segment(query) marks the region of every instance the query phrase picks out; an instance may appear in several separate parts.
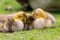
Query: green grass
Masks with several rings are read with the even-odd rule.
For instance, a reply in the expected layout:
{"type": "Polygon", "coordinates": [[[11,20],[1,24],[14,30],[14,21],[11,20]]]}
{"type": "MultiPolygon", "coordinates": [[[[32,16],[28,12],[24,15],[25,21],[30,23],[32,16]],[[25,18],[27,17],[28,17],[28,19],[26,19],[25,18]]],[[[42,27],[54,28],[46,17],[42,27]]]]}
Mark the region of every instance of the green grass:
{"type": "Polygon", "coordinates": [[[5,12],[5,14],[14,12],[18,11],[22,9],[22,6],[19,4],[14,0],[0,0],[0,14],[4,14],[5,12]],[[7,10],[4,9],[8,6],[8,5],[12,7],[11,11],[7,10]]]}
{"type": "MultiPolygon", "coordinates": [[[[53,26],[56,28],[47,28],[43,30],[35,30],[37,29],[31,30],[24,30],[12,33],[4,33],[0,32],[0,40],[60,40],[60,14],[58,13],[53,13],[53,14],[56,19],[56,24],[53,26]]],[[[0,0],[0,14],[6,14],[14,12],[21,10],[22,6],[21,8],[21,4],[20,6],[15,0],[0,0]],[[12,11],[6,11],[5,8],[7,5],[11,5],[12,7],[12,11]]]]}

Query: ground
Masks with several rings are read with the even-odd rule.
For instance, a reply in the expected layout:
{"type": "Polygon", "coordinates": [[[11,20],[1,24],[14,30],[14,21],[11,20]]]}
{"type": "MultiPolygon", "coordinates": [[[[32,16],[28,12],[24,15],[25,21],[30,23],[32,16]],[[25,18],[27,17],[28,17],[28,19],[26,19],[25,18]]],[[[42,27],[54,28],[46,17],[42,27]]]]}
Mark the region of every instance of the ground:
{"type": "MultiPolygon", "coordinates": [[[[39,29],[41,30],[38,29],[37,31],[37,29],[29,30],[24,30],[16,32],[10,33],[4,33],[0,32],[0,40],[60,40],[60,13],[52,13],[52,16],[53,14],[56,19],[56,25],[55,23],[54,28],[46,28],[43,30],[39,29]]],[[[0,14],[6,14],[14,12],[21,10],[22,6],[21,8],[18,3],[14,0],[0,0],[0,14]],[[7,5],[11,5],[12,7],[12,11],[6,11],[5,8],[7,5]],[[19,10],[19,8],[20,8],[20,9],[19,10]]]]}

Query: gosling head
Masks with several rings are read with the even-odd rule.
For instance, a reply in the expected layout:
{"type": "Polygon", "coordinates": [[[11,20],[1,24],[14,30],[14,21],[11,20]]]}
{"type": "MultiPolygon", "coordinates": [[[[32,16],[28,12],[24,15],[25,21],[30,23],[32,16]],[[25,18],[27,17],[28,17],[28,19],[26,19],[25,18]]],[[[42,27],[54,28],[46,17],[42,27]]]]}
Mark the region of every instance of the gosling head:
{"type": "Polygon", "coordinates": [[[34,10],[33,9],[32,15],[35,19],[40,18],[47,18],[47,17],[44,10],[40,9],[42,8],[38,8],[34,10]]]}
{"type": "Polygon", "coordinates": [[[14,22],[15,21],[19,20],[23,22],[26,22],[27,21],[27,17],[25,13],[26,12],[20,12],[16,13],[13,17],[14,22]]]}

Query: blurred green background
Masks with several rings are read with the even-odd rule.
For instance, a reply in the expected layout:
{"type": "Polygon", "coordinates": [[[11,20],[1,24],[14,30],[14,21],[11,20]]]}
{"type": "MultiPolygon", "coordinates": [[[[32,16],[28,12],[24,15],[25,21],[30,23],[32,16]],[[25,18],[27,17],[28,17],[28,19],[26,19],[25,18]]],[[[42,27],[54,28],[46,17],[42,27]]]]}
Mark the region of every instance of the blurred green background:
{"type": "Polygon", "coordinates": [[[14,12],[22,10],[22,6],[15,1],[17,0],[0,0],[0,14],[5,14],[14,12]],[[7,7],[8,10],[6,10],[7,7]],[[8,9],[9,8],[11,9],[8,9]]]}

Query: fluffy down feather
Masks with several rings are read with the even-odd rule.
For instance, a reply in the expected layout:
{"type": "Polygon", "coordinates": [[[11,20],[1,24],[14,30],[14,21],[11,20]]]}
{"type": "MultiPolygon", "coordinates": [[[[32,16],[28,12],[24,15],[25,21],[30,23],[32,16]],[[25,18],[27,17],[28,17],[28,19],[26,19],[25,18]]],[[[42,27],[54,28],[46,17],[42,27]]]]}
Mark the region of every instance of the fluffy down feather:
{"type": "Polygon", "coordinates": [[[55,19],[50,13],[46,12],[43,10],[39,8],[37,9],[35,9],[32,13],[32,15],[34,18],[35,19],[32,24],[35,29],[38,29],[46,27],[53,27],[53,24],[56,22],[55,19]]]}
{"type": "Polygon", "coordinates": [[[5,32],[11,32],[21,30],[25,29],[24,28],[24,26],[26,22],[26,16],[24,12],[18,12],[12,15],[13,16],[9,15],[1,15],[0,18],[0,23],[1,27],[0,25],[0,31],[5,32]]]}

